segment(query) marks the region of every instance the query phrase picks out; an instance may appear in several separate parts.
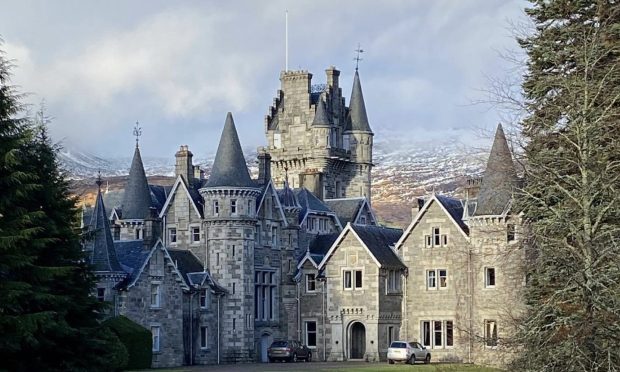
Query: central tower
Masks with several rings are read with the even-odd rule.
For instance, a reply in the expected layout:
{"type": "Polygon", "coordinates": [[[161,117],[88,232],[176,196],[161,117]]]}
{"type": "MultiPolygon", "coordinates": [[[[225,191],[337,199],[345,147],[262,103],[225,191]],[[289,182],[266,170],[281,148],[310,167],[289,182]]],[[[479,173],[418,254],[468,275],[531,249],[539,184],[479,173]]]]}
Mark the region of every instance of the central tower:
{"type": "Polygon", "coordinates": [[[273,179],[276,185],[283,184],[287,171],[293,188],[304,186],[321,199],[328,199],[365,196],[370,202],[371,195],[372,145],[373,136],[367,116],[358,71],[355,72],[350,104],[346,106],[339,83],[340,71],[332,66],[326,70],[327,84],[312,85],[312,74],[306,71],[283,71],[280,76],[281,86],[265,120],[265,127],[268,146],[258,151],[269,153],[271,157],[273,179]]]}

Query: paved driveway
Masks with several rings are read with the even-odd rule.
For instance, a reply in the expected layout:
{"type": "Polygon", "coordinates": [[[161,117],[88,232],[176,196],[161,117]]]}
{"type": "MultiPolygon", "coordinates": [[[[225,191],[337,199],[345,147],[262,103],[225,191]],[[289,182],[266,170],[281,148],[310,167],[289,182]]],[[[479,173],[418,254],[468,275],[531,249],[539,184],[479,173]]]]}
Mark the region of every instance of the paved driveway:
{"type": "MultiPolygon", "coordinates": [[[[333,370],[357,367],[369,367],[375,363],[359,362],[352,362],[314,362],[282,363],[283,362],[274,363],[233,364],[183,367],[174,371],[186,371],[190,372],[205,371],[250,372],[257,371],[261,372],[276,371],[312,371],[333,370]]],[[[382,365],[383,367],[384,363],[379,363],[375,365],[382,365]]]]}

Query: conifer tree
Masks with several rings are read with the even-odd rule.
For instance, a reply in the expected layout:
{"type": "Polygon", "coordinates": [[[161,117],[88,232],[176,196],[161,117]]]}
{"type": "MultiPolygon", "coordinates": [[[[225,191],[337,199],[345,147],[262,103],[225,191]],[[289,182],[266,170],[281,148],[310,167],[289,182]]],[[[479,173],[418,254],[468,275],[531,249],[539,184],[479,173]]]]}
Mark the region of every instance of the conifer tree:
{"type": "Polygon", "coordinates": [[[0,53],[0,366],[12,370],[112,370],[122,367],[126,352],[112,332],[99,326],[99,315],[103,306],[92,296],[93,278],[82,256],[79,233],[75,228],[77,213],[74,200],[70,196],[67,182],[60,174],[54,149],[47,134],[46,123],[40,121],[37,125],[23,115],[23,108],[15,91],[9,83],[9,61],[0,53]]]}
{"type": "Polygon", "coordinates": [[[537,27],[532,35],[519,41],[528,56],[527,72],[522,86],[529,114],[523,122],[522,133],[525,140],[526,183],[516,201],[516,210],[522,211],[529,231],[529,268],[526,295],[527,312],[519,322],[517,340],[523,348],[511,369],[534,371],[617,371],[620,367],[620,45],[620,3],[616,0],[531,0],[533,6],[525,11],[537,27]]]}

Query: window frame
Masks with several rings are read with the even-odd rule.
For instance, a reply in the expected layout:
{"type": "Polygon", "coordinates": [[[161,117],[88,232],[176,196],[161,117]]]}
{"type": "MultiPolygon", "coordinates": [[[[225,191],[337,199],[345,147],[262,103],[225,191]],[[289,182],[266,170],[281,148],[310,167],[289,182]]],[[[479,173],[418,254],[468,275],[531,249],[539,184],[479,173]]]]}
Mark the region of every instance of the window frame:
{"type": "Polygon", "coordinates": [[[152,353],[156,353],[160,352],[161,348],[161,326],[151,326],[152,342],[152,353]]]}
{"type": "Polygon", "coordinates": [[[201,326],[200,329],[200,349],[203,350],[207,350],[209,349],[208,336],[208,327],[206,326],[201,326]]]}
{"type": "Polygon", "coordinates": [[[426,270],[426,286],[427,290],[436,290],[437,288],[437,274],[435,269],[429,269],[431,270],[426,270]],[[433,284],[432,286],[431,284],[431,279],[433,284]]]}
{"type": "Polygon", "coordinates": [[[215,216],[219,216],[219,211],[220,213],[219,206],[219,200],[213,200],[213,206],[212,204],[213,210],[213,215],[215,216]]]}
{"type": "Polygon", "coordinates": [[[201,289],[199,293],[199,303],[200,309],[205,310],[209,308],[208,299],[208,289],[201,289]]]}
{"type": "Polygon", "coordinates": [[[161,283],[159,282],[151,282],[150,291],[150,308],[154,309],[161,308],[161,283]],[[154,292],[154,288],[156,289],[154,292]]]}
{"type": "Polygon", "coordinates": [[[230,210],[231,216],[237,216],[238,214],[238,212],[237,199],[231,199],[230,202],[230,210]]]}
{"type": "Polygon", "coordinates": [[[498,344],[499,344],[498,329],[497,321],[492,319],[484,319],[484,341],[485,347],[490,348],[497,348],[498,344]],[[491,329],[491,325],[494,327],[491,329]],[[488,334],[492,332],[492,335],[488,334]]]}
{"type": "Polygon", "coordinates": [[[191,231],[191,242],[194,243],[200,243],[201,239],[201,230],[199,226],[192,226],[190,227],[191,231]]]}
{"type": "Polygon", "coordinates": [[[308,320],[304,321],[304,335],[306,346],[310,349],[315,349],[317,348],[318,340],[318,322],[315,320],[308,320]],[[309,336],[310,334],[314,334],[314,344],[313,346],[310,342],[309,336]],[[309,323],[310,324],[314,324],[314,331],[310,331],[308,328],[309,323]]]}
{"type": "Polygon", "coordinates": [[[314,273],[307,273],[309,274],[305,274],[306,282],[306,292],[309,293],[316,293],[316,274],[314,273]],[[312,284],[313,288],[311,290],[310,288],[310,284],[312,284]]]}
{"type": "Polygon", "coordinates": [[[343,270],[343,289],[346,290],[353,290],[353,279],[352,275],[353,275],[351,270],[343,270]],[[348,275],[348,284],[347,281],[347,273],[348,275]]]}
{"type": "Polygon", "coordinates": [[[485,288],[491,289],[496,288],[497,282],[497,272],[495,268],[496,267],[485,267],[484,270],[484,284],[485,288]],[[490,275],[492,272],[492,276],[490,275]]]}

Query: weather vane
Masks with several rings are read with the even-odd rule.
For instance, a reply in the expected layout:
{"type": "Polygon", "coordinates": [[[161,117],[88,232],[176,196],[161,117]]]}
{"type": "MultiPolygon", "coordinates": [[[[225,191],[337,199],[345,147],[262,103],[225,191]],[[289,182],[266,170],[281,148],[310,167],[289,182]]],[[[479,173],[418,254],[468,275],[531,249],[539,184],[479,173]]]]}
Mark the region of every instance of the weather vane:
{"type": "Polygon", "coordinates": [[[142,129],[139,125],[139,123],[140,122],[136,121],[135,126],[133,132],[133,134],[136,138],[136,147],[138,147],[139,138],[142,134],[142,129]]]}
{"type": "Polygon", "coordinates": [[[356,61],[356,66],[355,70],[358,71],[359,63],[359,62],[363,60],[360,56],[364,51],[361,47],[359,43],[357,49],[354,50],[357,54],[355,58],[354,57],[354,61],[356,61]]]}

